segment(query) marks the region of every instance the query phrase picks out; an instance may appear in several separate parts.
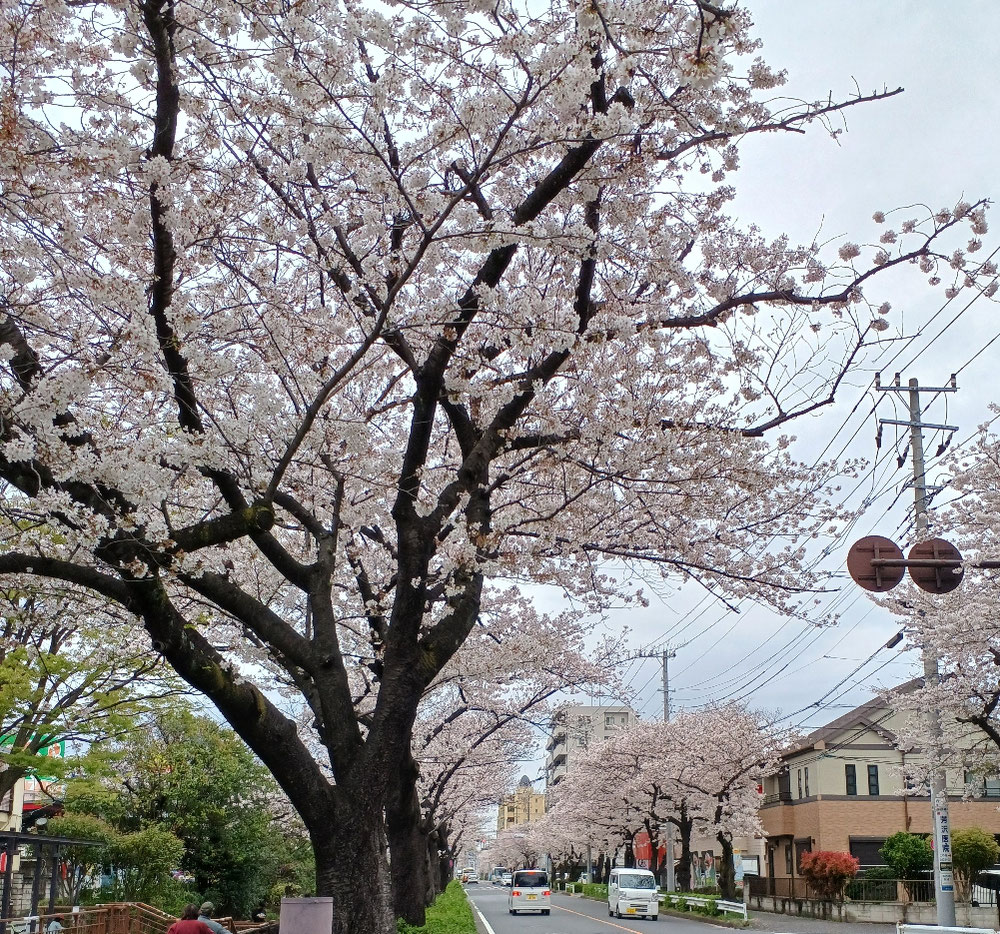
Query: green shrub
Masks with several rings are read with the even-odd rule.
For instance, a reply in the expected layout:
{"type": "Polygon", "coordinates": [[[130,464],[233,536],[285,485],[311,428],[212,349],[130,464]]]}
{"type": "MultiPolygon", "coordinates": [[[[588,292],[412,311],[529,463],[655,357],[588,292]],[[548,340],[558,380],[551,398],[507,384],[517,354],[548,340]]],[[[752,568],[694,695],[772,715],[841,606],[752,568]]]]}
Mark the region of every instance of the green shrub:
{"type": "Polygon", "coordinates": [[[421,927],[411,925],[401,919],[397,920],[397,934],[475,934],[475,924],[471,907],[462,886],[457,880],[453,880],[426,911],[426,924],[421,927]]]}
{"type": "Polygon", "coordinates": [[[955,874],[962,897],[967,898],[973,885],[981,871],[995,864],[1000,858],[1000,849],[994,836],[981,828],[975,826],[953,830],[951,842],[955,874]]]}
{"type": "Polygon", "coordinates": [[[898,879],[909,880],[918,878],[920,873],[933,868],[933,850],[927,836],[900,831],[887,838],[884,845],[879,851],[885,861],[895,872],[898,879]]]}

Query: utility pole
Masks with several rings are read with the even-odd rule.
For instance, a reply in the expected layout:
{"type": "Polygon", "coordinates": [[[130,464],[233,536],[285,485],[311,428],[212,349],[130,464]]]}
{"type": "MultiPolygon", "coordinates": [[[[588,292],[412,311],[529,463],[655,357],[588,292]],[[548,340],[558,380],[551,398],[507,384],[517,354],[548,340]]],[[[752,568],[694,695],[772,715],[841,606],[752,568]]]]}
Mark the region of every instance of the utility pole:
{"type": "MultiPolygon", "coordinates": [[[[674,847],[674,824],[667,821],[665,831],[666,888],[668,892],[676,891],[674,847]]],[[[665,723],[670,721],[671,712],[669,688],[669,659],[676,654],[674,650],[667,648],[662,651],[662,679],[663,701],[663,719],[665,723]]]]}
{"type": "MultiPolygon", "coordinates": [[[[953,871],[946,777],[945,769],[936,761],[942,733],[940,709],[933,708],[926,713],[931,742],[931,806],[934,831],[934,868],[936,895],[937,922],[940,927],[954,927],[956,923],[955,912],[953,871]]],[[[923,449],[922,428],[950,431],[958,430],[954,427],[921,422],[920,392],[956,392],[957,388],[954,374],[948,387],[920,387],[916,378],[911,378],[905,388],[900,383],[899,374],[895,375],[894,385],[882,386],[876,373],[875,389],[884,392],[908,393],[909,421],[880,419],[878,423],[907,426],[910,430],[910,445],[912,454],[915,520],[918,535],[925,533],[928,526],[927,512],[928,502],[923,449]]],[[[924,641],[922,656],[925,684],[932,687],[939,681],[938,658],[924,641]]]]}
{"type": "MultiPolygon", "coordinates": [[[[665,723],[670,721],[671,713],[669,686],[669,659],[676,656],[676,650],[666,648],[659,653],[641,653],[633,657],[649,659],[658,657],[661,661],[662,671],[663,719],[665,723]]],[[[664,828],[665,841],[666,891],[676,891],[676,886],[674,860],[674,824],[667,821],[664,828]]]]}

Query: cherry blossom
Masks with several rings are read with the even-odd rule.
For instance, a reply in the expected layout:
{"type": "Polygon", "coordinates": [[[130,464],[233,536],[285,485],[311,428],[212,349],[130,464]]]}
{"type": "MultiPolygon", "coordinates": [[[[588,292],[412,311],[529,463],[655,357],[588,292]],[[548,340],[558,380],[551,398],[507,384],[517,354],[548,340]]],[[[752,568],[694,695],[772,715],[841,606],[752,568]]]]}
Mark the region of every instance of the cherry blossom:
{"type": "Polygon", "coordinates": [[[0,473],[4,486],[0,573],[57,579],[108,600],[141,623],[152,646],[221,712],[274,774],[310,830],[320,893],[334,896],[336,934],[394,932],[386,809],[417,823],[416,793],[414,728],[430,689],[481,622],[545,587],[579,613],[643,604],[643,578],[692,580],[727,602],[751,597],[785,613],[813,582],[806,542],[835,530],[844,517],[830,502],[839,467],[798,464],[789,453],[788,425],[832,403],[844,377],[863,357],[884,271],[955,267],[952,287],[991,288],[985,270],[955,249],[987,231],[982,201],[906,219],[896,242],[873,244],[868,220],[843,247],[768,238],[726,214],[742,141],[757,133],[837,132],[842,112],[898,94],[891,90],[796,105],[774,95],[786,76],[762,62],[748,11],[691,0],[646,3],[460,4],[415,0],[384,6],[312,0],[155,0],[88,4],[4,0],[0,42],[5,94],[0,102],[0,473]]]}

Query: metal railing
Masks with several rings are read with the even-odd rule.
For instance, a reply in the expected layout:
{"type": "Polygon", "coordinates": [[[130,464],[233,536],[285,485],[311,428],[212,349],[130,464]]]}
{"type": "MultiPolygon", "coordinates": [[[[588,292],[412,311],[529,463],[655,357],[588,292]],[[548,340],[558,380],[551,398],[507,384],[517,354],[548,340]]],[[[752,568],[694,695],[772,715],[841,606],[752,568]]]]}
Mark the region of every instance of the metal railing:
{"type": "Polygon", "coordinates": [[[678,907],[680,902],[686,906],[695,905],[702,908],[707,907],[710,903],[714,903],[716,909],[721,913],[737,914],[747,921],[747,909],[745,903],[719,899],[709,896],[697,896],[673,893],[661,893],[658,898],[664,907],[678,907]]]}
{"type": "MultiPolygon", "coordinates": [[[[935,902],[934,879],[897,880],[891,879],[870,879],[859,877],[850,881],[845,885],[842,895],[843,900],[859,902],[935,902]]],[[[804,879],[797,877],[768,877],[746,876],[744,884],[749,884],[751,895],[814,900],[832,900],[817,891],[804,879]]]]}

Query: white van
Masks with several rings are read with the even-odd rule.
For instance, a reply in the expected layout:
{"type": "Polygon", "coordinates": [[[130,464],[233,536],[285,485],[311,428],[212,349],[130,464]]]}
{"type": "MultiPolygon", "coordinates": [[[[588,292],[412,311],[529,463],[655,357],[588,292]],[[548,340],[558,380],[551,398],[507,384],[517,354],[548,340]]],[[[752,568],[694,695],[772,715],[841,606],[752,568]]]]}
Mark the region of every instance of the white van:
{"type": "Polygon", "coordinates": [[[608,915],[620,918],[627,916],[640,916],[657,920],[659,904],[656,878],[650,870],[631,868],[615,868],[611,870],[608,885],[608,915]]]}
{"type": "Polygon", "coordinates": [[[542,869],[525,869],[514,871],[512,875],[511,890],[508,896],[508,910],[511,915],[526,911],[538,911],[544,915],[550,915],[551,905],[549,882],[547,872],[542,869]]]}

